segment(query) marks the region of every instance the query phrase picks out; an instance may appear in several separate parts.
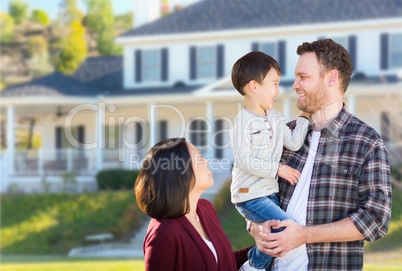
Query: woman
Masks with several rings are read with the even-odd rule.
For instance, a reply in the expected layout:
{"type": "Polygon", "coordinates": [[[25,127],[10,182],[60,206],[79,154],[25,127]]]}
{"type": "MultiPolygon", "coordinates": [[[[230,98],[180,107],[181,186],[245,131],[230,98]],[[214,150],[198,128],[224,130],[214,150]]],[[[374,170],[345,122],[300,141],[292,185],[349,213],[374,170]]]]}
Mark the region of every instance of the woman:
{"type": "Polygon", "coordinates": [[[162,140],[151,149],[146,158],[135,184],[135,192],[138,205],[142,211],[152,217],[144,242],[145,270],[170,270],[185,271],[208,270],[231,271],[238,270],[247,259],[247,252],[252,247],[233,252],[228,238],[221,227],[215,209],[209,201],[199,198],[203,192],[213,185],[214,181],[208,166],[208,161],[200,156],[199,151],[192,145],[188,143],[182,138],[162,140]]]}

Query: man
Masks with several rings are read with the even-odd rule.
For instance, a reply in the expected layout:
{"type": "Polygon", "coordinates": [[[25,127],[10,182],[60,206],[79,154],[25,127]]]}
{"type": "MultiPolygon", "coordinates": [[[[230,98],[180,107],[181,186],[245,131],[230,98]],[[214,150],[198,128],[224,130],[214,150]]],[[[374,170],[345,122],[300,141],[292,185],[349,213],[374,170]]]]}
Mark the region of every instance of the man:
{"type": "MultiPolygon", "coordinates": [[[[382,238],[387,232],[391,217],[391,184],[388,153],[380,136],[369,126],[349,113],[343,103],[343,96],[349,84],[352,68],[350,56],[345,48],[328,39],[302,44],[296,51],[300,55],[295,71],[296,78],[293,87],[299,96],[297,106],[301,110],[312,114],[309,130],[303,147],[297,153],[285,149],[282,156],[283,163],[300,171],[301,175],[297,185],[293,186],[283,179],[279,179],[281,207],[296,220],[272,221],[251,224],[251,233],[261,251],[276,258],[273,270],[346,270],[351,271],[363,269],[364,239],[371,242],[382,238]],[[260,227],[287,227],[283,232],[264,234],[260,227]]],[[[293,127],[295,122],[291,122],[288,126],[293,127]]]]}

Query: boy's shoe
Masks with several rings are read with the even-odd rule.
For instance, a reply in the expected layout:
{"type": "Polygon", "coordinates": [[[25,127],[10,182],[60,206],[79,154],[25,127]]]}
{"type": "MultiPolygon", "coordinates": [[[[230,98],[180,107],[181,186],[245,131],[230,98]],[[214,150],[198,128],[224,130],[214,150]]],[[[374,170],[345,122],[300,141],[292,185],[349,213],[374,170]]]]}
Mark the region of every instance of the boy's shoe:
{"type": "Polygon", "coordinates": [[[239,271],[265,271],[265,269],[257,269],[253,267],[252,268],[249,264],[249,261],[247,261],[240,267],[239,271]]]}

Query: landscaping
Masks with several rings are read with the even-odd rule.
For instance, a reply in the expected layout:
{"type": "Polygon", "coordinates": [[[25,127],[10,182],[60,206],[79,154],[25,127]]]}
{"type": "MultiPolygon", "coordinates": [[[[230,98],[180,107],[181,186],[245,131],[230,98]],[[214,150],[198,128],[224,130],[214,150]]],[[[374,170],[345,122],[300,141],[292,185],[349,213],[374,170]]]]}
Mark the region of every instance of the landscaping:
{"type": "Polygon", "coordinates": [[[110,233],[118,240],[123,239],[131,234],[134,227],[143,215],[138,209],[133,191],[121,191],[117,192],[105,192],[81,194],[8,195],[1,195],[1,250],[2,255],[34,254],[39,255],[66,255],[71,248],[87,244],[84,237],[91,234],[110,233]]]}

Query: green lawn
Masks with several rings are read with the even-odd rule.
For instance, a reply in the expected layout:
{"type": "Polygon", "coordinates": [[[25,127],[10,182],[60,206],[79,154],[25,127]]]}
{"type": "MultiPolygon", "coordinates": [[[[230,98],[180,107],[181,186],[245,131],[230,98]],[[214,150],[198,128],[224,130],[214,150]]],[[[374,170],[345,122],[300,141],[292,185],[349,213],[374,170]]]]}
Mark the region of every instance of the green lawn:
{"type": "MultiPolygon", "coordinates": [[[[128,259],[86,259],[62,257],[25,257],[22,256],[18,257],[3,257],[0,266],[1,271],[44,271],[42,270],[51,271],[144,271],[144,265],[143,260],[139,259],[134,260],[128,259]]],[[[365,264],[364,271],[402,271],[402,264],[375,264],[371,263],[369,264],[365,264]]]]}
{"type": "Polygon", "coordinates": [[[1,227],[0,231],[1,241],[1,253],[8,255],[32,255],[66,254],[71,248],[87,244],[84,240],[86,235],[109,232],[117,238],[130,234],[134,226],[143,215],[138,209],[133,191],[120,191],[116,192],[104,192],[84,194],[65,194],[25,195],[1,195],[1,227]]]}

